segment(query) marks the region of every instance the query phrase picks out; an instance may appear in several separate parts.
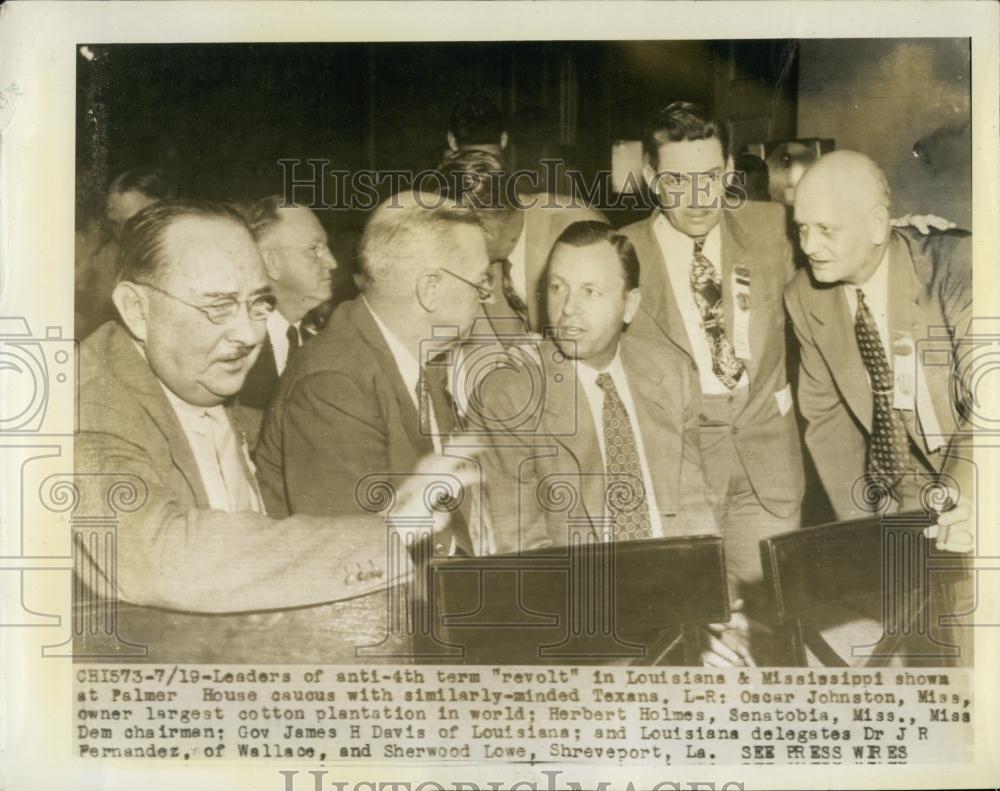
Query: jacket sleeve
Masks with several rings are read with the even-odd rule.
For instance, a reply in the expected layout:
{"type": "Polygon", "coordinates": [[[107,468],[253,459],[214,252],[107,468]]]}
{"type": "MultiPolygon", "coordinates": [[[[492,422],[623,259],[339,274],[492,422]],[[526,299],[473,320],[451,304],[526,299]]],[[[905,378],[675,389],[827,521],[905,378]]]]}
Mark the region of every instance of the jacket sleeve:
{"type": "Polygon", "coordinates": [[[75,442],[75,484],[79,499],[76,509],[82,513],[105,514],[114,507],[117,518],[114,551],[109,551],[92,532],[77,543],[90,586],[114,584],[111,591],[121,599],[137,604],[200,612],[233,612],[303,606],[355,597],[385,587],[390,577],[401,578],[409,571],[407,558],[397,559],[397,572],[387,572],[387,528],[379,515],[318,519],[298,516],[278,521],[254,512],[232,513],[191,507],[191,494],[174,492],[178,475],[162,437],[149,419],[103,401],[99,404],[82,405],[81,431],[75,442]]]}

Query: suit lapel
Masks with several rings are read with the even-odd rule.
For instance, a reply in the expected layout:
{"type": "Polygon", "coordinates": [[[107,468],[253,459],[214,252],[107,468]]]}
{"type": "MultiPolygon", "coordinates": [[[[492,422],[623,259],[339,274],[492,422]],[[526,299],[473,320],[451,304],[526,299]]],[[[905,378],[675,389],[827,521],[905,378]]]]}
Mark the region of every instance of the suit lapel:
{"type": "Polygon", "coordinates": [[[869,432],[871,428],[873,403],[871,390],[858,346],[846,299],[841,285],[813,287],[814,297],[810,312],[813,319],[816,342],[828,364],[837,386],[851,410],[869,432]]]}
{"type": "Polygon", "coordinates": [[[432,439],[422,434],[420,430],[417,412],[413,400],[416,394],[411,394],[403,380],[391,351],[363,298],[359,298],[350,305],[351,312],[349,319],[358,332],[381,361],[381,368],[385,373],[392,385],[406,432],[412,443],[420,454],[432,453],[434,449],[432,439]]]}
{"type": "Polygon", "coordinates": [[[693,360],[693,355],[690,342],[680,313],[672,284],[666,272],[666,265],[656,233],[654,224],[658,216],[658,212],[654,212],[644,224],[640,237],[640,248],[638,252],[641,267],[640,280],[643,307],[673,342],[693,360]]]}
{"type": "MultiPolygon", "coordinates": [[[[550,366],[547,370],[547,388],[545,402],[545,413],[547,432],[574,458],[580,477],[573,484],[579,484],[581,507],[592,520],[598,520],[603,516],[605,496],[604,465],[596,433],[597,429],[592,418],[587,397],[578,380],[573,390],[555,385],[551,378],[555,374],[550,366]]],[[[579,369],[581,376],[590,371],[580,364],[579,369]]]]}
{"type": "Polygon", "coordinates": [[[174,464],[186,480],[199,508],[210,508],[210,503],[192,451],[178,419],[165,394],[160,383],[150,369],[148,364],[124,329],[118,328],[112,342],[112,362],[117,377],[132,390],[141,406],[164,436],[174,464]]]}

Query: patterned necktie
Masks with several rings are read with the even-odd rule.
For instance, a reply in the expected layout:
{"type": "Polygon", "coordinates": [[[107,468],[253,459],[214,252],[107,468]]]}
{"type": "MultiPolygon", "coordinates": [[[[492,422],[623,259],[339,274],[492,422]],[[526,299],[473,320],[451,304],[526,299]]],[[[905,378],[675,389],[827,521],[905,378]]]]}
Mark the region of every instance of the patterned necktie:
{"type": "Polygon", "coordinates": [[[702,254],[704,238],[694,240],[694,253],[690,276],[690,283],[695,302],[701,315],[703,328],[711,351],[714,373],[727,388],[732,389],[737,386],[744,370],[743,362],[737,357],[731,343],[725,334],[724,309],[721,282],[711,261],[702,254]]]}
{"type": "Polygon", "coordinates": [[[614,480],[608,488],[608,511],[615,519],[615,540],[633,540],[651,537],[651,527],[648,505],[638,453],[638,448],[627,410],[618,393],[610,375],[606,372],[598,374],[596,384],[605,393],[602,413],[606,471],[608,475],[627,482],[630,492],[621,498],[615,494],[616,489],[614,480]]]}
{"type": "Polygon", "coordinates": [[[892,409],[893,375],[874,318],[867,304],[862,289],[857,289],[857,309],[855,319],[855,333],[862,360],[870,379],[873,396],[873,418],[868,450],[868,471],[871,475],[887,481],[891,487],[899,480],[908,451],[908,437],[904,423],[898,411],[892,409]]]}
{"type": "Polygon", "coordinates": [[[502,273],[501,286],[502,292],[507,303],[522,321],[526,328],[529,326],[529,310],[527,305],[514,287],[511,274],[512,264],[509,259],[503,258],[501,262],[502,273]]]}
{"type": "Polygon", "coordinates": [[[430,362],[422,367],[418,387],[418,399],[420,407],[420,422],[422,433],[427,436],[432,436],[432,425],[429,418],[432,413],[437,427],[437,434],[442,437],[452,436],[460,427],[455,414],[454,403],[447,387],[449,367],[439,364],[430,364],[430,362]]]}

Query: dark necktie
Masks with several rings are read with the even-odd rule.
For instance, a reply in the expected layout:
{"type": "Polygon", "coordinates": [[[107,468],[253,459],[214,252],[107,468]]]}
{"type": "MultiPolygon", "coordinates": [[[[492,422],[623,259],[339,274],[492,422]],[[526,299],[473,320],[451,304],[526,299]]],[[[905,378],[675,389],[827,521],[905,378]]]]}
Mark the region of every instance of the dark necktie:
{"type": "Polygon", "coordinates": [[[449,368],[432,360],[423,366],[418,384],[418,400],[420,408],[420,418],[421,432],[426,436],[431,436],[433,432],[430,417],[432,410],[437,427],[437,434],[442,437],[452,436],[459,427],[455,414],[454,403],[447,387],[449,368]]]}
{"type": "Polygon", "coordinates": [[[711,351],[714,373],[727,388],[734,389],[739,382],[744,369],[743,363],[736,355],[731,343],[725,334],[724,309],[722,287],[712,262],[703,255],[704,238],[694,240],[694,252],[690,276],[690,283],[696,305],[701,315],[703,328],[711,351]]]}
{"type": "Polygon", "coordinates": [[[628,493],[616,486],[616,481],[612,481],[608,489],[608,510],[615,523],[615,540],[633,540],[651,537],[651,528],[649,511],[636,440],[627,411],[609,373],[599,373],[596,383],[604,393],[602,414],[606,473],[629,486],[628,493]]]}
{"type": "Polygon", "coordinates": [[[872,425],[869,443],[867,469],[871,475],[886,480],[891,488],[902,476],[902,468],[908,453],[908,437],[904,423],[898,411],[892,409],[893,375],[874,318],[867,305],[863,291],[857,288],[857,309],[855,319],[855,333],[862,360],[870,379],[873,396],[873,410],[872,425]]]}
{"type": "Polygon", "coordinates": [[[290,359],[292,355],[300,345],[300,338],[298,330],[294,324],[290,324],[286,332],[286,336],[288,340],[288,359],[290,359]]]}
{"type": "Polygon", "coordinates": [[[507,258],[501,259],[502,274],[501,286],[504,297],[510,307],[521,320],[525,327],[529,327],[529,310],[527,305],[515,289],[511,275],[512,264],[507,258]]]}

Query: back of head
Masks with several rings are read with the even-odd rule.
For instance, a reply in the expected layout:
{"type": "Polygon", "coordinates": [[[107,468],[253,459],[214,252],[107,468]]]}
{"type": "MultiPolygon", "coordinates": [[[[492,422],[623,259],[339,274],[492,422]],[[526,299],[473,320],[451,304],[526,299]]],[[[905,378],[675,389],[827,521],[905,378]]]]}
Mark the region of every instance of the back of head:
{"type": "Polygon", "coordinates": [[[424,192],[403,191],[387,199],[373,212],[364,230],[360,244],[359,256],[365,283],[365,294],[375,298],[412,292],[412,276],[425,265],[437,266],[437,261],[446,259],[455,245],[455,236],[463,226],[479,230],[478,220],[472,211],[457,204],[447,196],[424,192]]]}
{"type": "Polygon", "coordinates": [[[460,149],[478,145],[499,145],[504,126],[502,116],[496,105],[488,98],[482,95],[475,95],[464,98],[452,108],[449,123],[449,129],[460,149]]]}
{"type": "Polygon", "coordinates": [[[238,212],[226,204],[187,199],[163,200],[150,205],[133,216],[125,225],[120,239],[121,249],[119,260],[119,281],[142,282],[156,282],[162,280],[168,263],[164,254],[166,233],[173,224],[188,218],[197,218],[229,222],[248,230],[245,222],[238,212]]]}
{"type": "Polygon", "coordinates": [[[279,211],[285,204],[284,195],[269,195],[257,201],[247,210],[245,218],[255,240],[259,242],[264,235],[281,220],[279,211]]]}
{"type": "Polygon", "coordinates": [[[137,192],[155,201],[176,199],[178,191],[176,183],[166,170],[158,166],[152,165],[142,165],[126,170],[113,179],[109,187],[109,192],[125,193],[130,192],[137,192]]]}
{"type": "Polygon", "coordinates": [[[685,101],[675,101],[658,111],[653,117],[644,135],[644,148],[652,167],[657,167],[660,147],[670,142],[693,141],[717,138],[721,146],[724,160],[728,158],[730,142],[729,129],[723,121],[714,118],[700,105],[685,101]]]}

